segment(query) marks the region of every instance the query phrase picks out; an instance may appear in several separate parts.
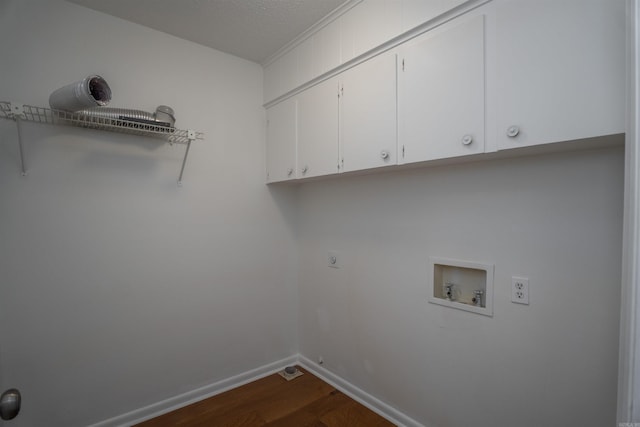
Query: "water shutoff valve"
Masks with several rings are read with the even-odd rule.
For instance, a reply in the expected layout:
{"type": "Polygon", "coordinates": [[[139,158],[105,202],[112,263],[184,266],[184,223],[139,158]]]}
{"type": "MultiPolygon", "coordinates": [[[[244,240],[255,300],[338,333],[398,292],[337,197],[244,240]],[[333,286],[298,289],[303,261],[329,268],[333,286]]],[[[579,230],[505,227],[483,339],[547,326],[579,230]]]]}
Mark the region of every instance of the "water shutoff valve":
{"type": "Polygon", "coordinates": [[[450,283],[445,283],[444,287],[444,291],[445,297],[447,300],[454,300],[454,284],[450,283]]]}
{"type": "Polygon", "coordinates": [[[476,305],[474,306],[483,307],[483,299],[484,291],[482,290],[475,290],[474,293],[474,297],[472,298],[472,302],[476,305]]]}

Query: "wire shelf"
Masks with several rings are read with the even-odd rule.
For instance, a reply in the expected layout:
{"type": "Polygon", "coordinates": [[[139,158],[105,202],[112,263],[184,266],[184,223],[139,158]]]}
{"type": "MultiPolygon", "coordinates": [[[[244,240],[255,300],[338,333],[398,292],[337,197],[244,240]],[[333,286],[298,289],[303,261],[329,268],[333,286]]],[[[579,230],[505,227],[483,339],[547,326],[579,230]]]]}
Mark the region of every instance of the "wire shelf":
{"type": "Polygon", "coordinates": [[[70,126],[151,137],[162,139],[172,144],[187,144],[191,140],[200,140],[204,139],[203,133],[183,130],[177,128],[138,122],[129,120],[98,117],[41,107],[26,105],[21,106],[0,100],[0,118],[16,120],[18,118],[30,122],[70,126]]]}
{"type": "Polygon", "coordinates": [[[79,127],[149,137],[159,138],[172,144],[187,144],[178,179],[178,185],[181,186],[187,158],[192,141],[204,139],[204,133],[188,130],[182,130],[159,123],[137,121],[104,117],[91,116],[84,114],[27,105],[20,105],[0,100],[0,118],[10,119],[16,122],[17,127],[22,175],[27,175],[21,132],[21,125],[22,121],[79,127]]]}

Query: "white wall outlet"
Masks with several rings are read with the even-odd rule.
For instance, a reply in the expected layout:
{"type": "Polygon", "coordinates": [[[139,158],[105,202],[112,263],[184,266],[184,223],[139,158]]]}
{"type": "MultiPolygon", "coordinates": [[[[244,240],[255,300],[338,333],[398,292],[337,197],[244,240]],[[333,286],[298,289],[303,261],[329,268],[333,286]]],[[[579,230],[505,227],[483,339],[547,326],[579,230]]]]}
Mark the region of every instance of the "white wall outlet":
{"type": "Polygon", "coordinates": [[[512,279],[512,302],[515,303],[529,305],[529,279],[527,278],[514,276],[512,279]]]}
{"type": "Polygon", "coordinates": [[[328,261],[328,267],[335,268],[341,268],[341,258],[339,252],[335,251],[329,251],[328,254],[327,263],[328,261]]]}

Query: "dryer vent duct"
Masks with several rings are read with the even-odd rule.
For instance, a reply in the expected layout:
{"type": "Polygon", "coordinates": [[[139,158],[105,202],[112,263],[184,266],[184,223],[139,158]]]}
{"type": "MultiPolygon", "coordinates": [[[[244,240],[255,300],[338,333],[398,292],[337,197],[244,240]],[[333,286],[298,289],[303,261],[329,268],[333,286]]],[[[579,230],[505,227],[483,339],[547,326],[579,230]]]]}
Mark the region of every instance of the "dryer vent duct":
{"type": "Polygon", "coordinates": [[[105,106],[110,102],[112,93],[110,88],[106,81],[101,77],[96,75],[91,75],[82,80],[68,85],[58,89],[51,94],[49,98],[50,108],[55,109],[73,112],[94,107],[105,106]]]}
{"type": "Polygon", "coordinates": [[[175,118],[173,108],[164,105],[158,106],[154,113],[136,109],[104,107],[98,107],[79,110],[75,113],[87,117],[96,118],[113,121],[122,120],[155,126],[168,127],[173,127],[175,123],[175,118]]]}

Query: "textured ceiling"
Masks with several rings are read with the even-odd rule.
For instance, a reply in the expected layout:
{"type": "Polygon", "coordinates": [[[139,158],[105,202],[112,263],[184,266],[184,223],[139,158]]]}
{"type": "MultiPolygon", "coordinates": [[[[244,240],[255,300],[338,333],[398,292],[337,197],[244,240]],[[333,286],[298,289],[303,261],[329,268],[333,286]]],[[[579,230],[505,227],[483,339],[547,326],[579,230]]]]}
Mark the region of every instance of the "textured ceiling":
{"type": "Polygon", "coordinates": [[[99,11],[241,57],[256,62],[260,63],[332,11],[345,2],[345,0],[134,0],[67,0],[73,3],[99,11]]]}

